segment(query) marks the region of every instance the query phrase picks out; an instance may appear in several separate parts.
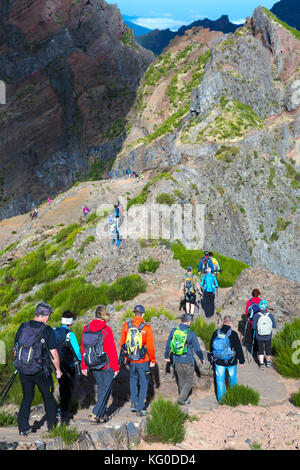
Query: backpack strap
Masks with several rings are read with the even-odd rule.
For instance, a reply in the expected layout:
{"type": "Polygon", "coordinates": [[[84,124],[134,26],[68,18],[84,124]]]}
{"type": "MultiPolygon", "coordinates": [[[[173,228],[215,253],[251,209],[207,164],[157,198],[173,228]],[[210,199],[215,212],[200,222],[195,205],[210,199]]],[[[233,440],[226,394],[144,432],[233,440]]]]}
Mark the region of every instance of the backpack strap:
{"type": "Polygon", "coordinates": [[[142,322],[138,328],[139,331],[141,332],[144,327],[145,325],[146,327],[146,323],[144,322],[142,322]]]}

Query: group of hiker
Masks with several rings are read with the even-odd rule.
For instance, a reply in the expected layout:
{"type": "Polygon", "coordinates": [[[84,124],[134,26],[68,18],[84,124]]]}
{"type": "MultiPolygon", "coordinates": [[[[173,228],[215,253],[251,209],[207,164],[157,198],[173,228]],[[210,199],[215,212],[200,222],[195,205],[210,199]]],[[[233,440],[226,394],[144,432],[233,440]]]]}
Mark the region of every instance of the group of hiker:
{"type": "MultiPolygon", "coordinates": [[[[70,310],[66,311],[62,314],[61,327],[52,328],[47,324],[53,312],[51,305],[42,302],[37,305],[33,320],[21,324],[15,336],[14,349],[14,364],[20,376],[23,392],[23,397],[18,415],[18,428],[21,436],[26,436],[32,429],[29,423],[31,405],[34,397],[34,389],[37,384],[43,398],[48,429],[56,426],[59,419],[68,419],[76,376],[88,377],[89,371],[93,376],[97,385],[97,400],[89,417],[92,423],[107,422],[107,406],[113,385],[123,363],[129,365],[130,410],[138,416],[144,416],[148,413],[146,401],[151,370],[156,367],[156,360],[153,329],[144,319],[145,309],[144,305],[136,305],[133,310],[133,318],[123,323],[118,353],[112,330],[108,325],[109,318],[105,305],[98,306],[95,311],[95,318],[85,325],[82,332],[80,346],[74,333],[70,330],[76,317],[70,310]],[[54,387],[51,369],[52,363],[59,385],[60,403],[59,409],[53,395],[54,387]]],[[[171,330],[165,346],[164,360],[173,366],[178,387],[177,404],[182,405],[189,405],[193,385],[195,364],[194,354],[203,365],[204,357],[197,336],[191,328],[193,314],[185,312],[180,318],[180,324],[171,330]]],[[[237,364],[244,365],[245,359],[238,333],[232,329],[232,316],[226,315],[223,319],[223,325],[213,333],[207,357],[215,372],[217,400],[221,401],[226,391],[225,384],[226,371],[228,374],[231,387],[237,384],[237,364]]],[[[274,318],[268,311],[266,301],[262,299],[259,289],[254,289],[246,307],[246,328],[249,332],[251,343],[256,339],[259,368],[263,370],[265,358],[267,367],[271,367],[271,349],[272,329],[277,327],[274,318]]]]}
{"type": "Polygon", "coordinates": [[[215,305],[215,293],[219,286],[217,278],[222,271],[219,263],[214,257],[212,252],[205,251],[204,256],[200,261],[198,267],[198,278],[193,272],[192,266],[188,266],[185,276],[180,287],[180,292],[181,306],[184,304],[185,311],[193,316],[195,308],[198,304],[196,298],[197,290],[200,294],[201,298],[201,305],[205,313],[206,317],[211,317],[214,315],[215,305]]]}

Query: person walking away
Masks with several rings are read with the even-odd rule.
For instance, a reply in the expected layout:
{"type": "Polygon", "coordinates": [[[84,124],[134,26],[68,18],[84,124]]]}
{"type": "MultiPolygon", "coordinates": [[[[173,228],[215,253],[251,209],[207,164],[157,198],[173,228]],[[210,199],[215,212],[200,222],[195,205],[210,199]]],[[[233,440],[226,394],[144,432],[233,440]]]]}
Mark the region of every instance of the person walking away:
{"type": "Polygon", "coordinates": [[[214,257],[213,252],[209,252],[209,257],[211,260],[213,264],[213,273],[217,279],[218,277],[218,276],[222,271],[220,267],[220,265],[217,259],[215,258],[214,257]]]}
{"type": "Polygon", "coordinates": [[[254,335],[254,331],[252,327],[254,315],[256,313],[260,310],[259,305],[262,299],[260,298],[261,292],[256,288],[252,290],[251,297],[247,302],[246,305],[245,314],[247,318],[247,322],[245,326],[244,337],[244,345],[250,350],[252,344],[254,340],[253,335],[254,335]]]}
{"type": "Polygon", "coordinates": [[[125,352],[127,360],[129,364],[130,378],[130,389],[131,411],[136,412],[138,416],[144,416],[148,413],[145,408],[145,402],[147,394],[149,381],[150,369],[155,366],[156,362],[154,340],[152,327],[144,322],[145,307],[141,305],[136,305],[133,311],[134,315],[133,319],[123,324],[121,335],[120,344],[121,351],[125,352]],[[140,386],[139,395],[138,392],[138,381],[140,386]]]}
{"type": "Polygon", "coordinates": [[[207,275],[206,273],[201,282],[201,293],[203,296],[202,302],[202,306],[205,312],[206,317],[210,317],[214,315],[215,305],[215,292],[218,287],[218,282],[215,276],[211,273],[211,268],[207,268],[207,275]]]}
{"type": "Polygon", "coordinates": [[[105,416],[106,408],[109,397],[109,391],[112,385],[113,380],[119,371],[118,355],[112,330],[107,324],[109,317],[103,304],[96,308],[95,317],[90,323],[84,326],[81,339],[81,370],[83,375],[87,376],[89,371],[91,371],[95,379],[97,386],[97,402],[89,416],[90,422],[97,423],[105,421],[105,416]]]}
{"type": "Polygon", "coordinates": [[[245,360],[241,344],[237,333],[232,330],[232,318],[227,314],[224,318],[222,327],[214,332],[211,339],[210,348],[211,362],[214,366],[217,391],[217,397],[218,401],[221,401],[226,392],[225,385],[225,381],[226,369],[228,372],[231,387],[238,384],[237,377],[237,362],[243,367],[245,360]]]}
{"type": "Polygon", "coordinates": [[[60,409],[63,420],[68,419],[70,412],[70,406],[72,394],[74,388],[76,375],[76,368],[78,376],[78,371],[77,367],[81,360],[80,347],[74,333],[68,328],[73,324],[76,317],[71,311],[67,310],[62,314],[61,325],[62,326],[54,328],[57,348],[59,354],[61,369],[63,373],[62,377],[58,380],[59,384],[60,404],[60,409]]]}
{"type": "Polygon", "coordinates": [[[14,365],[19,372],[23,391],[23,396],[17,419],[19,432],[20,436],[26,436],[32,429],[29,423],[31,405],[34,398],[34,392],[35,384],[39,389],[43,399],[46,415],[47,425],[49,431],[56,426],[57,404],[53,396],[54,388],[51,369],[51,362],[55,367],[57,380],[62,377],[58,352],[56,348],[55,334],[52,328],[47,323],[52,313],[52,306],[42,302],[37,305],[34,315],[34,319],[21,324],[16,334],[14,344],[14,365]]]}
{"type": "Polygon", "coordinates": [[[83,210],[83,214],[85,218],[86,218],[86,217],[90,211],[90,209],[86,206],[84,206],[83,210]]]}
{"type": "Polygon", "coordinates": [[[194,316],[194,310],[196,303],[196,294],[197,288],[200,292],[200,282],[198,278],[193,274],[193,270],[192,266],[188,266],[187,271],[183,280],[181,284],[180,291],[180,301],[184,297],[186,304],[186,312],[194,316]]]}
{"type": "Polygon", "coordinates": [[[257,342],[258,350],[257,352],[258,356],[259,366],[262,371],[264,368],[264,357],[266,360],[266,366],[269,367],[271,366],[271,352],[272,330],[273,328],[276,329],[276,323],[273,315],[268,312],[267,307],[267,300],[262,300],[259,304],[260,311],[254,314],[253,322],[252,327],[255,332],[257,342]]]}
{"type": "Polygon", "coordinates": [[[170,361],[170,354],[172,351],[173,363],[178,381],[179,395],[177,401],[178,404],[183,405],[188,405],[190,402],[188,398],[192,390],[194,379],[194,355],[195,353],[203,364],[204,358],[197,336],[190,328],[190,324],[193,317],[188,314],[183,314],[181,317],[181,322],[177,328],[173,328],[170,333],[165,348],[165,360],[168,364],[170,361]]]}
{"type": "Polygon", "coordinates": [[[207,269],[210,268],[213,275],[214,273],[214,266],[212,261],[209,257],[209,252],[207,251],[204,252],[204,256],[200,261],[198,267],[198,275],[203,277],[207,272],[207,269]]]}

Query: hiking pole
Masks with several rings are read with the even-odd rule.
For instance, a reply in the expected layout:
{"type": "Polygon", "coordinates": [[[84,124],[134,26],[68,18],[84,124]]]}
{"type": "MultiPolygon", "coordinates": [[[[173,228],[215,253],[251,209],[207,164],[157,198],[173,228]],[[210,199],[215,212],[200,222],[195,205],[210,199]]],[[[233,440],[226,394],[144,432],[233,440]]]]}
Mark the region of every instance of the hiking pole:
{"type": "Polygon", "coordinates": [[[1,407],[12,385],[18,373],[18,370],[15,370],[15,371],[12,377],[11,377],[6,385],[2,391],[1,390],[0,397],[2,397],[0,404],[0,408],[1,407]]]}
{"type": "Polygon", "coordinates": [[[248,325],[248,320],[246,320],[246,322],[244,330],[242,345],[245,346],[245,339],[247,331],[248,325]]]}
{"type": "Polygon", "coordinates": [[[254,329],[252,342],[251,353],[251,362],[253,358],[254,341],[255,337],[255,331],[254,329]]]}

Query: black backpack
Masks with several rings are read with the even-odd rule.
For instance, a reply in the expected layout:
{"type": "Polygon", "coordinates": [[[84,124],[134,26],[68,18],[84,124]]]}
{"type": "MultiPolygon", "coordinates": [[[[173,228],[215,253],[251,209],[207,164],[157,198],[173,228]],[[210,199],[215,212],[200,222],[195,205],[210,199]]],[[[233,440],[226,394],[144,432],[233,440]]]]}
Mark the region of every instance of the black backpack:
{"type": "Polygon", "coordinates": [[[84,355],[84,360],[89,369],[100,370],[104,368],[108,365],[108,355],[104,351],[104,343],[105,335],[107,334],[104,330],[105,326],[100,330],[96,332],[89,331],[89,325],[87,325],[86,331],[83,332],[82,338],[82,342],[85,350],[84,355]]]}
{"type": "Polygon", "coordinates": [[[57,349],[59,354],[60,362],[63,364],[71,365],[70,364],[74,363],[74,356],[75,354],[70,341],[69,335],[70,331],[65,328],[61,327],[56,327],[58,328],[54,328],[54,330],[56,341],[57,349]]]}
{"type": "Polygon", "coordinates": [[[18,339],[14,346],[15,350],[15,359],[13,363],[16,368],[21,374],[28,375],[34,375],[43,371],[46,367],[45,354],[46,345],[43,337],[46,326],[43,323],[41,327],[32,327],[28,321],[23,326],[18,339]]]}

